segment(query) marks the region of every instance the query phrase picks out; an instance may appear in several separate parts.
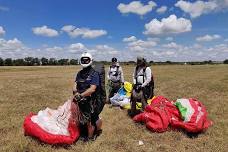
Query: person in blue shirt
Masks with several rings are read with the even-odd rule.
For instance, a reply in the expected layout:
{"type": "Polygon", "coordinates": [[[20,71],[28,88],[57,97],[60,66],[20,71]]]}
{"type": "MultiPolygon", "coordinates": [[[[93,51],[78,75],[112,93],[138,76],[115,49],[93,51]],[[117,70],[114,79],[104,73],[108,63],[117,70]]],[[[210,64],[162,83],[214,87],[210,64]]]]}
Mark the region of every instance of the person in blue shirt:
{"type": "Polygon", "coordinates": [[[99,85],[100,83],[99,74],[93,70],[92,65],[92,61],[93,63],[92,55],[86,52],[81,55],[80,62],[82,69],[77,74],[74,86],[73,88],[74,100],[78,105],[82,116],[80,120],[79,120],[82,125],[86,125],[87,127],[88,138],[84,140],[91,139],[93,139],[95,134],[95,127],[96,129],[97,130],[101,130],[102,121],[101,120],[98,115],[94,114],[93,96],[95,93],[96,89],[99,85]]]}

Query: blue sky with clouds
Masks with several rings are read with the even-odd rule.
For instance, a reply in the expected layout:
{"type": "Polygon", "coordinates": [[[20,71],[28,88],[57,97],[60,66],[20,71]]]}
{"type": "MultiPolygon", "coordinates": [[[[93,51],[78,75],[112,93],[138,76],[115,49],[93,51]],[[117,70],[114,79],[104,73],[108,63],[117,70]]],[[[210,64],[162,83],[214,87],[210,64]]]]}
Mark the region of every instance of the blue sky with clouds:
{"type": "Polygon", "coordinates": [[[14,0],[10,1],[4,0],[0,0],[0,57],[6,58],[7,57],[17,58],[27,56],[65,58],[78,58],[80,54],[85,51],[92,53],[96,60],[110,60],[111,57],[115,56],[122,60],[135,60],[137,55],[144,55],[148,60],[161,61],[169,60],[176,61],[222,60],[228,58],[228,0],[213,0],[203,1],[165,0],[161,1],[157,0],[152,1],[146,0],[137,1],[123,0],[115,0],[111,1],[103,0],[94,0],[90,1],[84,0],[57,0],[53,1],[49,0],[14,0]]]}

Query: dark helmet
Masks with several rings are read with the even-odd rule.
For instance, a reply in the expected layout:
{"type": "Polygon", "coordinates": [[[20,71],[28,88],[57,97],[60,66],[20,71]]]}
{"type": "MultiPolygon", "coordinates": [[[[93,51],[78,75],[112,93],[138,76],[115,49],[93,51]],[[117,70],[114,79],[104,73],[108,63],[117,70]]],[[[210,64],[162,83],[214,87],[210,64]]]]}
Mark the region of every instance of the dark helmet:
{"type": "Polygon", "coordinates": [[[113,57],[112,60],[112,62],[117,62],[117,58],[113,57]]]}

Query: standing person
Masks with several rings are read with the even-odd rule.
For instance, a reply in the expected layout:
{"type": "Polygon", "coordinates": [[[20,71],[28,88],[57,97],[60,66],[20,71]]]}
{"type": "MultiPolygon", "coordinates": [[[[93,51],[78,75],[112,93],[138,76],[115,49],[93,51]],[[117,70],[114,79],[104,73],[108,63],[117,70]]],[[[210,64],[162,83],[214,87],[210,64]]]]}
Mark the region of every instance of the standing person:
{"type": "Polygon", "coordinates": [[[80,124],[85,125],[87,129],[88,136],[85,140],[93,139],[95,129],[101,130],[102,122],[102,121],[99,117],[99,115],[94,113],[94,102],[93,102],[96,91],[100,84],[100,80],[99,75],[93,68],[92,65],[93,59],[91,54],[86,52],[81,55],[80,62],[81,67],[82,65],[82,70],[80,70],[77,74],[75,82],[73,89],[74,99],[73,101],[77,103],[79,107],[81,114],[80,124]]]}
{"type": "Polygon", "coordinates": [[[147,65],[145,58],[141,57],[137,57],[137,65],[133,73],[133,83],[134,85],[132,93],[131,102],[131,114],[132,116],[136,114],[136,102],[141,102],[142,104],[142,108],[144,111],[144,109],[147,104],[147,100],[153,97],[153,93],[154,85],[153,76],[151,70],[152,69],[148,66],[147,65]]]}
{"type": "Polygon", "coordinates": [[[117,61],[117,58],[113,57],[112,60],[112,64],[109,69],[107,73],[107,76],[109,88],[109,94],[108,99],[109,97],[108,101],[110,104],[110,98],[114,96],[114,94],[118,92],[118,91],[121,87],[121,84],[124,83],[124,79],[123,72],[122,68],[117,61]]]}

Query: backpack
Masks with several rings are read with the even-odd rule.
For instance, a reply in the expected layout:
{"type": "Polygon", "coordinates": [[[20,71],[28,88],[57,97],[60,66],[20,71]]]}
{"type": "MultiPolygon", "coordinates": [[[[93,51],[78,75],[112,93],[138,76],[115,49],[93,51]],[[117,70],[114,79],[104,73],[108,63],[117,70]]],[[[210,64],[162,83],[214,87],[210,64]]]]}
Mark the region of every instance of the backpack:
{"type": "MultiPolygon", "coordinates": [[[[146,85],[143,91],[144,93],[145,98],[147,99],[151,99],[154,95],[154,90],[153,92],[154,88],[154,78],[152,72],[151,75],[151,79],[150,83],[146,85]]],[[[143,67],[143,82],[145,82],[144,78],[145,76],[145,72],[147,67],[148,67],[147,65],[144,69],[143,67]]],[[[136,85],[137,83],[136,74],[138,67],[136,67],[134,76],[136,80],[136,85]]]]}
{"type": "Polygon", "coordinates": [[[100,63],[96,64],[93,68],[95,73],[96,72],[97,72],[99,76],[100,82],[100,84],[96,89],[95,93],[93,93],[92,98],[94,102],[93,104],[94,106],[94,113],[96,114],[100,114],[103,109],[104,106],[106,101],[106,97],[105,82],[105,68],[103,64],[98,64],[100,63]]]}

